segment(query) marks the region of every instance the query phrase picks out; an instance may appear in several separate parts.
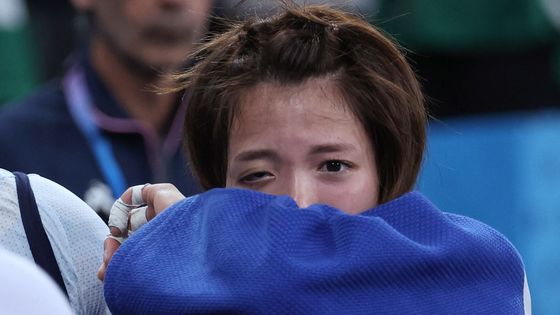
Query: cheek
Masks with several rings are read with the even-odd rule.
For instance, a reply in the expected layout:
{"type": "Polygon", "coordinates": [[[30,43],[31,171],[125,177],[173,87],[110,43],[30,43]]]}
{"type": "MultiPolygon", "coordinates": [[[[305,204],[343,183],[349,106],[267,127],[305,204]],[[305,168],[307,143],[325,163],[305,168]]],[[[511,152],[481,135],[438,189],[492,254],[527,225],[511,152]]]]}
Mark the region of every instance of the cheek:
{"type": "Polygon", "coordinates": [[[105,37],[106,37],[111,41],[113,45],[116,45],[119,50],[126,52],[133,50],[129,47],[136,47],[137,43],[136,43],[138,35],[137,32],[139,26],[134,24],[127,12],[127,8],[119,7],[113,7],[109,8],[102,8],[100,12],[97,12],[97,20],[98,26],[102,31],[105,37]]]}
{"type": "Polygon", "coordinates": [[[185,16],[194,21],[200,21],[198,23],[192,25],[197,25],[201,24],[200,22],[205,21],[211,12],[211,1],[201,0],[196,1],[189,2],[190,7],[186,10],[185,16]]]}
{"type": "Polygon", "coordinates": [[[157,7],[155,7],[156,3],[152,1],[147,1],[130,0],[123,2],[121,2],[122,8],[120,8],[121,12],[121,18],[129,24],[137,24],[137,26],[142,25],[142,21],[145,21],[147,16],[152,12],[157,12],[157,7]]]}
{"type": "Polygon", "coordinates": [[[343,183],[339,183],[335,185],[321,185],[319,196],[320,203],[328,204],[348,214],[357,214],[377,206],[378,202],[378,183],[377,176],[369,176],[366,174],[362,174],[359,176],[355,176],[351,179],[343,183]]]}

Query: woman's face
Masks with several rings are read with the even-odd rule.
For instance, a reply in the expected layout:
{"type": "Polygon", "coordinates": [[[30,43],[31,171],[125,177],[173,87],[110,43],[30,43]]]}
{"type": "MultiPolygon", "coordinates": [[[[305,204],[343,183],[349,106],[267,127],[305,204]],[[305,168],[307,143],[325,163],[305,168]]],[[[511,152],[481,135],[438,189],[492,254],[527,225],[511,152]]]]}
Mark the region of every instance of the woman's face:
{"type": "Polygon", "coordinates": [[[301,208],[317,203],[330,205],[350,214],[357,214],[377,205],[378,200],[379,182],[373,149],[366,133],[361,124],[348,109],[348,107],[331,82],[326,79],[316,78],[297,86],[282,86],[271,83],[262,83],[250,89],[244,96],[241,106],[241,110],[234,121],[229,141],[228,156],[228,169],[226,186],[251,189],[271,194],[291,196],[301,208]]]}

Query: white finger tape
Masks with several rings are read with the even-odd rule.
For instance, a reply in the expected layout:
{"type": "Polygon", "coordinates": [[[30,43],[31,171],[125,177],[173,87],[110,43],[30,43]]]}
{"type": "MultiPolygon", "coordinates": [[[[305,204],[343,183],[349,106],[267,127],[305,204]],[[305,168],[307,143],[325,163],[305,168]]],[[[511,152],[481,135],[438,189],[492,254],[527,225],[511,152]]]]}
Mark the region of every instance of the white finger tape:
{"type": "Polygon", "coordinates": [[[130,212],[130,228],[131,232],[135,232],[137,230],[147,222],[146,216],[147,206],[143,206],[135,209],[130,212]]]}
{"type": "Polygon", "coordinates": [[[116,200],[111,209],[109,218],[108,223],[109,227],[115,227],[119,229],[123,233],[127,232],[128,226],[128,220],[130,211],[136,207],[124,203],[121,198],[116,200]]]}
{"type": "Polygon", "coordinates": [[[121,244],[127,239],[124,237],[117,237],[110,234],[106,236],[108,237],[107,238],[113,239],[120,243],[121,244]]]}
{"type": "Polygon", "coordinates": [[[151,184],[146,184],[144,185],[137,185],[132,187],[132,204],[136,206],[139,206],[147,204],[146,203],[143,199],[142,192],[143,188],[151,184]]]}

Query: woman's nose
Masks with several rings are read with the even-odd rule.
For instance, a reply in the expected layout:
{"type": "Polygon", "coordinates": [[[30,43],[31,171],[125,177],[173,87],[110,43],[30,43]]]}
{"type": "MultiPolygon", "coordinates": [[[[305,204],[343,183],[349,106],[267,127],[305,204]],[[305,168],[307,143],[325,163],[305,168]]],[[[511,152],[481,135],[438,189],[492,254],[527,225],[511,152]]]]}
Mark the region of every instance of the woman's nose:
{"type": "Polygon", "coordinates": [[[313,204],[321,202],[318,197],[318,193],[316,190],[316,186],[313,182],[313,180],[308,178],[297,177],[291,182],[290,192],[289,194],[295,201],[300,208],[305,208],[313,204]]]}

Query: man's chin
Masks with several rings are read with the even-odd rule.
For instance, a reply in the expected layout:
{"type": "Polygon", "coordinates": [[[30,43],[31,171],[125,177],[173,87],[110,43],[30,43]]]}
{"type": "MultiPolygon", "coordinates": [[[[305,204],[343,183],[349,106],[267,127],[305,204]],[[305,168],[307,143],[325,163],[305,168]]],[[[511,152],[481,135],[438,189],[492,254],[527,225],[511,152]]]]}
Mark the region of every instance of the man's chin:
{"type": "Polygon", "coordinates": [[[161,54],[157,56],[150,54],[145,54],[140,56],[129,56],[126,60],[127,67],[138,75],[150,80],[155,79],[164,74],[175,72],[181,69],[181,66],[184,62],[185,58],[181,58],[167,59],[165,54],[161,54]]]}
{"type": "Polygon", "coordinates": [[[188,56],[192,49],[192,45],[170,46],[161,45],[161,46],[146,49],[141,57],[144,64],[149,65],[151,68],[156,69],[160,72],[178,71],[187,60],[188,56]]]}

